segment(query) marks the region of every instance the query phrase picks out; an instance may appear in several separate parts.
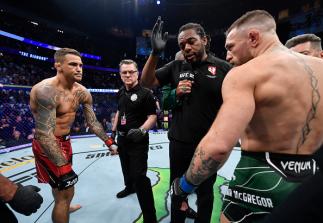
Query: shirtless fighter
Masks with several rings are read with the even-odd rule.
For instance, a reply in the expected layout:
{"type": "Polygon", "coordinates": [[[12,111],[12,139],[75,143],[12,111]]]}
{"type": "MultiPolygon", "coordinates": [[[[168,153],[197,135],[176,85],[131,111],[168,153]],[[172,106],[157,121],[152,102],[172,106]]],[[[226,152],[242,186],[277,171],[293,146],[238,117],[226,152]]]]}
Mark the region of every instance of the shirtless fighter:
{"type": "Polygon", "coordinates": [[[110,148],[114,143],[113,139],[107,136],[102,126],[98,121],[92,108],[92,97],[88,90],[79,83],[82,79],[82,62],[80,53],[73,49],[63,48],[55,52],[54,59],[57,72],[55,77],[46,79],[40,82],[33,87],[30,94],[30,105],[36,124],[36,131],[32,146],[35,159],[38,181],[42,183],[50,183],[55,202],[52,214],[52,219],[54,223],[65,223],[69,222],[69,212],[81,207],[79,205],[72,206],[70,211],[70,204],[74,194],[74,185],[78,182],[78,177],[72,168],[72,149],[69,135],[71,126],[74,121],[76,113],[80,105],[82,105],[86,121],[92,132],[102,139],[109,148],[112,154],[116,152],[110,148]]]}

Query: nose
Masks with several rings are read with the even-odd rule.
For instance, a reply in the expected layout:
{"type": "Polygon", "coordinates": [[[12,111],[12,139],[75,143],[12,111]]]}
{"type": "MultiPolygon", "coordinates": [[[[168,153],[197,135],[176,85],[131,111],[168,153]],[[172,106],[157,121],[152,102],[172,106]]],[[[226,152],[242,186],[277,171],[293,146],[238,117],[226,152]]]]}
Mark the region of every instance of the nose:
{"type": "Polygon", "coordinates": [[[190,51],[192,48],[190,44],[185,44],[184,51],[190,51]]]}
{"type": "Polygon", "coordinates": [[[233,55],[232,57],[231,53],[227,52],[226,59],[230,64],[232,62],[229,62],[233,59],[233,55]]]}
{"type": "Polygon", "coordinates": [[[82,66],[76,66],[76,70],[77,72],[81,72],[82,70],[82,66]]]}

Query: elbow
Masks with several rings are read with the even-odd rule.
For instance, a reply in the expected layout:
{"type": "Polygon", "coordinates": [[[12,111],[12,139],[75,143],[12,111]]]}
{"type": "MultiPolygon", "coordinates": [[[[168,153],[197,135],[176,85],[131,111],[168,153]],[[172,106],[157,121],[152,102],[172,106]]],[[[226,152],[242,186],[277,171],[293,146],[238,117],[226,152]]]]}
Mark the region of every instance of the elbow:
{"type": "Polygon", "coordinates": [[[141,79],[139,82],[141,86],[146,87],[148,87],[147,83],[141,79]]]}
{"type": "Polygon", "coordinates": [[[225,160],[229,156],[231,152],[233,147],[232,147],[227,143],[224,142],[220,140],[214,140],[210,141],[206,140],[203,142],[202,146],[202,148],[204,143],[206,150],[207,151],[209,151],[210,155],[213,159],[221,162],[225,160]]]}
{"type": "Polygon", "coordinates": [[[54,135],[54,131],[53,130],[43,131],[36,128],[35,135],[35,139],[49,139],[55,137],[54,135]]]}
{"type": "Polygon", "coordinates": [[[142,86],[145,87],[149,88],[154,87],[159,85],[159,83],[156,77],[155,78],[155,73],[150,74],[143,72],[141,77],[139,81],[142,86]]]}
{"type": "Polygon", "coordinates": [[[88,126],[92,133],[95,133],[96,131],[95,125],[91,124],[88,124],[88,126]]]}
{"type": "Polygon", "coordinates": [[[144,87],[150,88],[150,86],[151,88],[153,84],[147,80],[142,78],[140,80],[140,84],[144,87]]]}

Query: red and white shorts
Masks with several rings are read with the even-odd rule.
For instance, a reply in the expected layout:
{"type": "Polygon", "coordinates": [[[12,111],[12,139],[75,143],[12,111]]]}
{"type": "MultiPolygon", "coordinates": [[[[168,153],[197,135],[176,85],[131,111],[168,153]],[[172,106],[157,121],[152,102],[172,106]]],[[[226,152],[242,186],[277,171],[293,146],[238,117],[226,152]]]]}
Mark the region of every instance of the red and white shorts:
{"type": "MultiPolygon", "coordinates": [[[[49,183],[52,187],[53,188],[57,188],[57,183],[58,169],[56,165],[51,161],[49,160],[48,156],[44,153],[42,148],[40,144],[37,140],[34,139],[32,143],[32,148],[35,158],[35,163],[37,174],[38,182],[41,183],[49,183]]],[[[59,144],[64,156],[68,162],[72,164],[72,149],[71,145],[70,136],[68,135],[64,135],[66,136],[56,136],[56,139],[59,144]]]]}

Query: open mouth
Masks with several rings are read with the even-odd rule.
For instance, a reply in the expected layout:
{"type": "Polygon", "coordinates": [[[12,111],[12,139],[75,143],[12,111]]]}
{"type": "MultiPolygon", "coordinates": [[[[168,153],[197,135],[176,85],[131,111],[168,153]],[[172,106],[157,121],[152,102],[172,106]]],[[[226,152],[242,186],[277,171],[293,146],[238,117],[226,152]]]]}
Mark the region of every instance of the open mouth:
{"type": "Polygon", "coordinates": [[[186,59],[189,60],[191,60],[196,56],[193,54],[189,55],[186,55],[186,59]]]}

